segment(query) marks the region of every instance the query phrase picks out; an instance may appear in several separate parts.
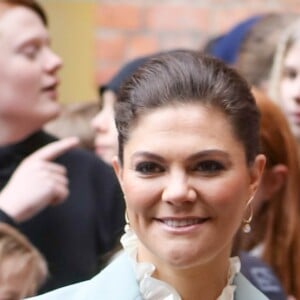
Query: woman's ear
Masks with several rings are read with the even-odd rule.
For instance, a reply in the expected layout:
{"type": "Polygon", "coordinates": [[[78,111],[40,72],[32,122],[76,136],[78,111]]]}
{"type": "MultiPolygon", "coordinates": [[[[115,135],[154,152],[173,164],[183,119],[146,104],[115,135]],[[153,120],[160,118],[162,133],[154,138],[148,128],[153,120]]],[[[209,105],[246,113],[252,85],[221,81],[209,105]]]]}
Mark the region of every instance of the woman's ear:
{"type": "Polygon", "coordinates": [[[264,170],[266,162],[266,158],[265,155],[261,154],[257,155],[253,164],[250,169],[250,180],[251,180],[250,184],[251,192],[250,190],[252,197],[256,192],[257,190],[263,175],[264,170]]]}
{"type": "Polygon", "coordinates": [[[286,165],[282,164],[278,164],[266,170],[263,177],[263,181],[262,183],[264,186],[264,195],[266,200],[272,199],[272,198],[276,192],[277,193],[285,184],[287,180],[288,173],[288,169],[286,165]]]}
{"type": "Polygon", "coordinates": [[[117,156],[114,156],[112,160],[112,166],[117,177],[120,185],[123,191],[123,169],[119,160],[117,156]]]}

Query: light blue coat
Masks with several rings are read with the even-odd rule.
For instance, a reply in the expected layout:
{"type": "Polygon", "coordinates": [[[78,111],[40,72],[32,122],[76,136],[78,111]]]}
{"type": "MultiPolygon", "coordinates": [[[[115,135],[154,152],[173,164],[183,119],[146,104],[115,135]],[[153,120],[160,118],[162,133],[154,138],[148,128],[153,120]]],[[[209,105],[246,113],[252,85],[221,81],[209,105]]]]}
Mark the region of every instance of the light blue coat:
{"type": "MultiPolygon", "coordinates": [[[[138,283],[137,283],[130,259],[125,252],[118,257],[107,267],[101,272],[90,280],[86,281],[56,290],[37,297],[30,298],[30,300],[112,300],[143,300],[140,294],[138,283]]],[[[268,299],[250,283],[240,272],[235,278],[234,282],[237,287],[235,293],[234,300],[263,300],[268,299]]]]}

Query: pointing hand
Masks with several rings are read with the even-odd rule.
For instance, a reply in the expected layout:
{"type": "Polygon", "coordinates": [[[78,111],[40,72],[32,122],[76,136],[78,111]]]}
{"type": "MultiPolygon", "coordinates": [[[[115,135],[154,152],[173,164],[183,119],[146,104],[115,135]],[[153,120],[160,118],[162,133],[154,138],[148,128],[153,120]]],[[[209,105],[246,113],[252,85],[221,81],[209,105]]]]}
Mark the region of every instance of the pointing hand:
{"type": "Polygon", "coordinates": [[[69,193],[68,184],[67,171],[65,167],[52,161],[56,158],[79,144],[79,140],[75,137],[71,137],[56,141],[41,148],[23,160],[12,176],[8,183],[0,193],[0,208],[17,222],[21,222],[31,218],[49,205],[54,205],[59,204],[65,200],[69,193]]]}

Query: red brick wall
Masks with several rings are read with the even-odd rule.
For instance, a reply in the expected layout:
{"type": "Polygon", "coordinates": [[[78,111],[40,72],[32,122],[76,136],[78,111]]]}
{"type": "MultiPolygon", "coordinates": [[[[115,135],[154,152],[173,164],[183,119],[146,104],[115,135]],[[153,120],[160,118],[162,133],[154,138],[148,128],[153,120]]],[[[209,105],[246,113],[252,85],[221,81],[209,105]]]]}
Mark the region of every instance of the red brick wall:
{"type": "Polygon", "coordinates": [[[208,37],[225,31],[239,21],[249,16],[263,12],[282,11],[300,11],[300,0],[159,0],[100,0],[95,14],[96,30],[96,81],[101,84],[107,81],[123,63],[137,56],[152,53],[157,51],[178,48],[189,48],[196,49],[202,47],[208,37]]]}

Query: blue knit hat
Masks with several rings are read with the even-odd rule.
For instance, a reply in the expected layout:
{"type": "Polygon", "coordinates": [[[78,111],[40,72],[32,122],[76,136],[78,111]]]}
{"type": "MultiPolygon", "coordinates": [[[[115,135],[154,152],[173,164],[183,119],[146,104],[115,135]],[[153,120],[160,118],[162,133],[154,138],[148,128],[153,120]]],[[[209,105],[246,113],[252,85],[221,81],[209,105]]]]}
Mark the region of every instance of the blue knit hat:
{"type": "Polygon", "coordinates": [[[253,26],[255,24],[260,20],[262,16],[261,15],[257,16],[254,16],[240,23],[235,26],[227,33],[223,35],[216,38],[212,43],[208,49],[209,54],[222,60],[228,64],[234,64],[236,61],[239,53],[240,47],[245,37],[250,30],[253,26]]]}
{"type": "Polygon", "coordinates": [[[113,78],[106,84],[99,87],[99,92],[101,96],[105,90],[111,90],[117,94],[124,80],[134,73],[135,70],[146,62],[151,56],[142,56],[144,57],[139,57],[125,64],[113,78]]]}

